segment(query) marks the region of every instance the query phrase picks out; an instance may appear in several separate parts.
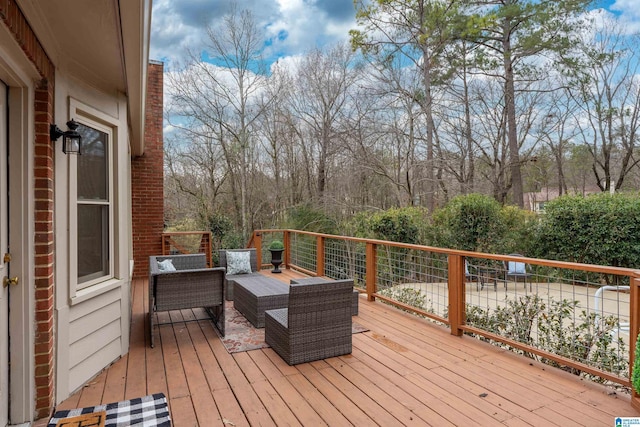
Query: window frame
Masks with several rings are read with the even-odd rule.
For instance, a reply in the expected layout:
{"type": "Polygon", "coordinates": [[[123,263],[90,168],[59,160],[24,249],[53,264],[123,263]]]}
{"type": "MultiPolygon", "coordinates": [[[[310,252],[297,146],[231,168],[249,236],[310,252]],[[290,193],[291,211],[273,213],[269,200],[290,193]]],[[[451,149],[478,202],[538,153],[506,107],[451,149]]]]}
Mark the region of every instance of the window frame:
{"type": "Polygon", "coordinates": [[[104,285],[111,289],[112,282],[116,277],[116,258],[118,253],[116,236],[116,217],[118,213],[116,204],[117,176],[115,169],[117,148],[118,122],[113,118],[71,98],[70,101],[69,116],[81,124],[107,134],[107,193],[108,201],[78,200],[78,155],[66,155],[68,162],[68,180],[67,184],[68,192],[68,247],[70,296],[72,300],[80,294],[85,294],[104,285]],[[82,282],[78,276],[78,205],[95,205],[108,206],[107,235],[106,241],[107,245],[106,252],[108,259],[106,263],[106,274],[95,273],[95,277],[90,277],[82,282]]]}

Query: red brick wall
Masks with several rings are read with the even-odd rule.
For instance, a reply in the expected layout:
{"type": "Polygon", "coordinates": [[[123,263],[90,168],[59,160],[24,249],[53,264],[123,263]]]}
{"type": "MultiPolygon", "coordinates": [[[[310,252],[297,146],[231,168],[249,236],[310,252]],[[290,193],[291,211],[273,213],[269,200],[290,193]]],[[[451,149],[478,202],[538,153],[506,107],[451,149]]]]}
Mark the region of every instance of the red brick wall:
{"type": "Polygon", "coordinates": [[[145,122],[145,147],[143,155],[132,160],[132,213],[134,272],[134,277],[146,277],[148,273],[148,256],[153,255],[158,255],[162,253],[161,235],[164,228],[163,151],[163,63],[150,62],[148,70],[147,91],[145,122]]]}
{"type": "Polygon", "coordinates": [[[36,91],[35,100],[36,132],[35,155],[35,291],[36,304],[35,361],[36,404],[37,418],[46,417],[52,412],[54,401],[54,284],[54,228],[53,224],[54,206],[54,181],[53,176],[54,152],[49,135],[49,124],[53,122],[53,85],[43,81],[36,91]]]}
{"type": "Polygon", "coordinates": [[[55,340],[54,329],[54,222],[54,152],[49,135],[49,125],[53,120],[55,69],[53,65],[19,7],[14,0],[0,0],[0,19],[9,29],[25,54],[36,67],[42,79],[35,91],[35,154],[34,158],[35,198],[35,269],[34,273],[36,306],[35,319],[36,323],[35,344],[36,418],[48,417],[52,411],[54,404],[54,344],[55,340]]]}

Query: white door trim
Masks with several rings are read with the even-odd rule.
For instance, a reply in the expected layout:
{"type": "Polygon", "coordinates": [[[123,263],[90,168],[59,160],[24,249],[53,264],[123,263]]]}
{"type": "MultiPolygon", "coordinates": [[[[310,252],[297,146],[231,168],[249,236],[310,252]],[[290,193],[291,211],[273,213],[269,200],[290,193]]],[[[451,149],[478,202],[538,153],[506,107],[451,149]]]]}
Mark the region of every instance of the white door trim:
{"type": "MultiPolygon", "coordinates": [[[[3,261],[2,254],[8,251],[8,195],[7,180],[8,176],[7,169],[8,109],[8,87],[0,79],[0,282],[10,274],[7,262],[3,261]]],[[[9,308],[8,304],[10,287],[1,286],[0,291],[0,427],[6,427],[9,422],[9,328],[8,324],[9,308]]]]}
{"type": "Polygon", "coordinates": [[[10,379],[10,419],[13,424],[32,421],[35,411],[35,345],[35,288],[33,275],[35,246],[30,236],[34,235],[34,189],[32,180],[33,162],[34,119],[33,114],[34,93],[31,87],[9,87],[9,172],[10,176],[9,189],[9,218],[11,228],[9,245],[12,256],[10,267],[12,276],[19,276],[20,284],[12,288],[10,296],[10,316],[9,320],[11,341],[10,350],[10,379]]]}

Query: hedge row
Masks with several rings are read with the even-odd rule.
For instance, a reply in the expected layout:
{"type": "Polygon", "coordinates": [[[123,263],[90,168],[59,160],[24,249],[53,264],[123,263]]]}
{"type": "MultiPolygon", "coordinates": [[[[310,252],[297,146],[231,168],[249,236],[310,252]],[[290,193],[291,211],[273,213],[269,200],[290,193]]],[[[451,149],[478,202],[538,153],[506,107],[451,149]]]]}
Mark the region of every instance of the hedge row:
{"type": "Polygon", "coordinates": [[[636,268],[640,266],[640,197],[635,194],[602,194],[586,196],[564,196],[546,204],[545,213],[539,215],[511,206],[502,206],[491,197],[475,194],[457,197],[431,215],[421,208],[394,209],[376,214],[359,214],[340,228],[351,235],[466,250],[501,254],[518,253],[528,256],[567,261],[636,268]]]}

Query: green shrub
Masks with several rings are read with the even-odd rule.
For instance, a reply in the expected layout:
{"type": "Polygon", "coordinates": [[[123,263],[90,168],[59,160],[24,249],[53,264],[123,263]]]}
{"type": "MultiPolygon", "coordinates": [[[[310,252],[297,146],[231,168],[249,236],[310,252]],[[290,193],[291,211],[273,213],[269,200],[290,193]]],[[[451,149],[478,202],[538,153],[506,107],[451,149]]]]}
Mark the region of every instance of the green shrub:
{"type": "Polygon", "coordinates": [[[356,231],[357,237],[371,238],[406,243],[418,244],[422,243],[425,225],[428,221],[428,214],[425,209],[417,207],[408,207],[404,208],[393,208],[386,211],[373,213],[362,213],[355,216],[352,221],[353,225],[350,228],[356,231]]]}
{"type": "Polygon", "coordinates": [[[564,196],[548,203],[545,207],[545,213],[541,221],[538,237],[538,256],[550,259],[595,264],[636,268],[640,266],[640,226],[640,198],[636,195],[603,193],[586,197],[578,196],[564,196]]]}
{"type": "Polygon", "coordinates": [[[419,290],[407,287],[390,287],[380,291],[380,294],[387,297],[407,305],[420,309],[425,309],[426,296],[419,290]]]}
{"type": "Polygon", "coordinates": [[[432,245],[441,247],[472,251],[493,252],[498,246],[503,229],[500,204],[492,198],[484,195],[476,194],[455,197],[444,207],[434,212],[430,229],[432,245]]]}
{"type": "Polygon", "coordinates": [[[349,219],[342,222],[339,227],[339,234],[341,235],[358,237],[363,238],[373,238],[369,225],[369,221],[373,213],[368,211],[364,211],[362,212],[358,212],[349,219]]]}
{"type": "Polygon", "coordinates": [[[276,239],[271,241],[268,247],[269,250],[284,250],[284,245],[282,241],[276,239]]]}
{"type": "MultiPolygon", "coordinates": [[[[468,324],[564,357],[593,366],[608,372],[623,376],[627,374],[628,363],[625,357],[626,351],[624,342],[619,336],[614,343],[620,320],[613,316],[598,316],[594,313],[587,314],[583,309],[578,315],[576,311],[578,302],[565,299],[558,301],[551,299],[547,303],[537,295],[528,295],[517,299],[507,301],[505,306],[490,310],[476,306],[466,305],[466,320],[468,324]]],[[[545,363],[601,383],[607,382],[603,378],[562,365],[549,359],[515,349],[508,345],[500,343],[494,343],[545,363]]],[[[485,338],[479,338],[485,341],[491,341],[485,338]]]]}
{"type": "Polygon", "coordinates": [[[212,256],[214,265],[218,265],[218,250],[225,248],[235,248],[244,247],[245,243],[240,233],[234,227],[233,221],[223,214],[218,212],[208,215],[204,221],[204,228],[212,232],[212,256]]]}
{"type": "Polygon", "coordinates": [[[536,234],[538,230],[539,217],[535,213],[513,206],[503,206],[500,211],[500,223],[502,228],[498,236],[495,252],[505,254],[515,253],[528,254],[533,254],[535,251],[536,234]]]}
{"type": "Polygon", "coordinates": [[[640,336],[639,334],[636,341],[635,354],[635,359],[633,365],[632,377],[631,380],[633,388],[636,392],[636,393],[640,393],[640,336]]]}

